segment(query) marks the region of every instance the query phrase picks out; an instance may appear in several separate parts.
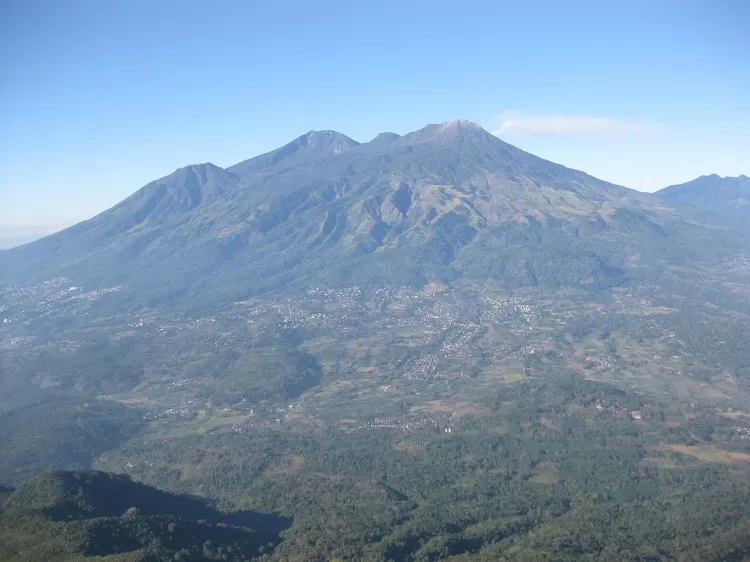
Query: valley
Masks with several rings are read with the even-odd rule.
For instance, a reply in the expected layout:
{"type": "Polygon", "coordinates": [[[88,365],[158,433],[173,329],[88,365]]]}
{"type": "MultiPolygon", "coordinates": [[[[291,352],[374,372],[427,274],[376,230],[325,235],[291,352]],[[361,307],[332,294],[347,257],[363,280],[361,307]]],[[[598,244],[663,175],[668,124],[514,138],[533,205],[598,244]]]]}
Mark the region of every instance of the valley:
{"type": "Polygon", "coordinates": [[[730,0],[587,2],[246,2],[0,0],[0,533],[0,562],[750,562],[750,72],[750,2],[730,0]]]}
{"type": "MultiPolygon", "coordinates": [[[[224,170],[211,164],[183,167],[87,222],[0,256],[0,483],[9,486],[60,486],[52,504],[67,497],[70,478],[113,485],[103,473],[119,473],[169,494],[186,494],[214,502],[210,517],[182,522],[173,511],[134,520],[132,512],[86,517],[84,523],[59,523],[46,512],[0,512],[12,526],[35,521],[71,561],[96,541],[99,525],[128,538],[130,560],[330,560],[404,561],[561,560],[734,560],[726,552],[745,552],[750,482],[750,273],[749,236],[741,221],[618,187],[520,151],[468,122],[454,121],[361,144],[333,131],[313,131],[279,149],[224,170]],[[251,523],[229,528],[227,516],[253,512],[256,521],[284,521],[258,541],[251,523]],[[200,545],[175,534],[165,519],[198,532],[200,545]],[[68,470],[72,476],[33,476],[52,469],[68,470]]],[[[22,562],[32,531],[23,526],[7,557],[22,562]]],[[[71,493],[98,497],[98,489],[71,493]]]]}
{"type": "MultiPolygon", "coordinates": [[[[735,356],[726,352],[741,344],[750,318],[740,309],[730,312],[708,301],[666,296],[657,285],[624,286],[610,291],[529,287],[512,291],[490,284],[313,288],[300,297],[253,298],[226,304],[207,317],[145,309],[137,314],[117,314],[86,318],[75,299],[68,298],[70,280],[12,290],[6,311],[13,321],[2,325],[0,355],[4,365],[33,364],[27,400],[67,398],[66,415],[76,416],[102,402],[136,413],[136,432],[131,439],[125,433],[87,456],[63,463],[68,469],[90,465],[111,472],[127,473],[154,486],[220,499],[225,508],[277,512],[294,519],[276,553],[280,558],[406,559],[419,553],[457,556],[465,551],[495,559],[506,551],[536,553],[539,547],[522,538],[530,524],[546,531],[562,524],[577,508],[563,507],[585,473],[600,480],[612,500],[647,505],[675,486],[684,487],[684,477],[707,478],[710,473],[718,493],[750,479],[750,368],[740,349],[735,356]],[[483,516],[496,519],[495,540],[473,538],[477,523],[469,514],[459,515],[450,531],[413,526],[445,500],[455,494],[537,494],[551,485],[562,504],[532,521],[526,508],[483,516]],[[380,539],[364,538],[377,530],[363,516],[348,511],[364,493],[396,530],[380,539]],[[594,454],[587,441],[619,459],[615,473],[581,472],[583,459],[594,454]],[[98,369],[94,386],[84,376],[91,357],[112,357],[112,371],[98,369]],[[416,486],[403,472],[422,466],[424,483],[416,486]],[[312,506],[317,505],[338,522],[332,527],[312,506]],[[123,360],[138,376],[122,377],[123,360]],[[656,486],[661,492],[637,492],[637,486],[656,486]],[[317,547],[305,543],[311,532],[319,536],[317,547]],[[42,289],[47,298],[24,300],[42,289]],[[339,544],[342,523],[349,539],[339,544]],[[556,451],[564,434],[567,449],[556,451]],[[722,342],[720,355],[711,342],[722,342]],[[681,485],[668,474],[681,474],[681,485]],[[51,315],[48,302],[58,300],[51,315]],[[617,494],[634,494],[628,501],[617,494]]],[[[31,453],[23,447],[3,461],[6,475],[31,453]]],[[[21,482],[27,473],[18,472],[12,484],[21,482]]],[[[690,540],[674,548],[692,550],[690,540]]]]}

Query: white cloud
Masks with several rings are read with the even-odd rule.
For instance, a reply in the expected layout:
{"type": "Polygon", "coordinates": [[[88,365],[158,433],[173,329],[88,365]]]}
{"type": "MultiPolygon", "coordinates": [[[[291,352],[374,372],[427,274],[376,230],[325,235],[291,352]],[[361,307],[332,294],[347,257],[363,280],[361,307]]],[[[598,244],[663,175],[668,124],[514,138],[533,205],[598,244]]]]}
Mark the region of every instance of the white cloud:
{"type": "Polygon", "coordinates": [[[654,125],[624,121],[603,117],[576,115],[550,115],[530,114],[522,112],[507,112],[499,114],[496,120],[500,123],[492,131],[496,136],[511,135],[564,135],[581,134],[585,135],[598,134],[636,134],[649,132],[654,130],[654,125]]]}

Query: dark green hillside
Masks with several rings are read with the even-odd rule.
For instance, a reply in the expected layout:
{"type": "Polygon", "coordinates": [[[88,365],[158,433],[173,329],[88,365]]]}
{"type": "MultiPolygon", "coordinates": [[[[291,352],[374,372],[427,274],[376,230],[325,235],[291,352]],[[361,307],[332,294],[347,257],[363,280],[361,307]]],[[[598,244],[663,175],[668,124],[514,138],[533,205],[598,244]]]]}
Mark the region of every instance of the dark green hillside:
{"type": "Polygon", "coordinates": [[[139,410],[116,403],[100,401],[90,398],[78,400],[64,399],[7,412],[0,417],[0,477],[3,483],[10,484],[18,483],[31,474],[52,468],[89,468],[93,460],[102,453],[118,446],[136,433],[142,425],[142,414],[139,410]]]}
{"type": "MultiPolygon", "coordinates": [[[[554,375],[489,389],[458,418],[441,422],[453,426],[449,435],[439,424],[412,429],[280,428],[184,437],[164,443],[134,441],[104,459],[107,466],[119,471],[130,459],[137,459],[133,473],[148,482],[178,492],[199,487],[206,494],[245,508],[281,512],[295,519],[271,560],[452,560],[538,560],[631,562],[646,560],[746,560],[750,547],[743,533],[748,524],[749,448],[730,430],[737,422],[717,414],[714,408],[691,408],[686,419],[683,404],[666,397],[662,400],[559,372],[554,375]],[[158,459],[172,470],[149,468],[158,459]],[[632,419],[630,411],[642,413],[642,419],[632,419]]],[[[361,403],[359,408],[377,408],[378,404],[361,403]]]]}
{"type": "Polygon", "coordinates": [[[280,346],[255,348],[242,355],[230,364],[215,386],[215,396],[226,400],[230,396],[239,399],[245,398],[253,403],[263,400],[285,400],[297,397],[306,390],[319,384],[322,376],[321,368],[313,356],[292,348],[280,346]]]}
{"type": "Polygon", "coordinates": [[[278,542],[278,534],[289,524],[284,518],[251,512],[223,514],[202,499],[171,494],[134,482],[126,476],[91,471],[83,472],[58,471],[33,477],[27,480],[6,499],[0,511],[0,559],[11,561],[32,561],[75,560],[97,556],[110,560],[139,560],[153,562],[180,560],[218,560],[241,561],[250,560],[278,542]]]}
{"type": "Polygon", "coordinates": [[[108,394],[130,389],[138,384],[143,373],[143,360],[135,349],[125,343],[112,344],[100,343],[65,352],[43,352],[33,359],[28,359],[19,367],[17,375],[36,386],[61,391],[77,392],[86,396],[98,394],[108,394]]]}

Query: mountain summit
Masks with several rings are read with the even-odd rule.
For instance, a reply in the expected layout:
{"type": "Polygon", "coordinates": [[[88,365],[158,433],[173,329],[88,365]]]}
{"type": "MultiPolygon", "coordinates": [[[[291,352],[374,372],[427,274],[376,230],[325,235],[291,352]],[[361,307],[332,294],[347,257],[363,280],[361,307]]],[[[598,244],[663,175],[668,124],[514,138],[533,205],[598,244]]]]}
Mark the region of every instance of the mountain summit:
{"type": "Polygon", "coordinates": [[[673,205],[688,206],[736,217],[750,218],[750,178],[744,175],[733,177],[721,177],[715,174],[700,177],[687,183],[669,186],[657,192],[656,195],[673,205]]]}
{"type": "Polygon", "coordinates": [[[439,124],[432,124],[427,126],[422,129],[409,134],[404,137],[406,142],[418,142],[428,140],[439,140],[452,139],[465,140],[473,135],[487,135],[489,134],[476,123],[462,119],[458,119],[439,124]]]}
{"type": "Polygon", "coordinates": [[[261,171],[274,166],[284,166],[289,167],[340,154],[359,146],[359,143],[344,135],[335,131],[325,130],[321,131],[311,131],[282,147],[265,154],[255,157],[237,164],[227,169],[231,172],[241,176],[261,171]]]}
{"type": "MultiPolygon", "coordinates": [[[[423,284],[433,280],[492,279],[509,286],[536,285],[599,287],[625,282],[635,254],[640,261],[667,253],[682,239],[667,236],[678,215],[665,210],[657,198],[618,186],[537,157],[500,140],[472,122],[458,119],[399,136],[389,132],[363,145],[335,131],[311,131],[280,148],[225,169],[209,164],[186,167],[148,185],[115,207],[87,221],[35,243],[0,254],[1,276],[8,281],[63,275],[88,286],[122,285],[141,306],[188,300],[196,292],[215,300],[235,299],[270,291],[293,291],[312,286],[423,284]]],[[[688,250],[674,253],[684,259],[688,250]]]]}

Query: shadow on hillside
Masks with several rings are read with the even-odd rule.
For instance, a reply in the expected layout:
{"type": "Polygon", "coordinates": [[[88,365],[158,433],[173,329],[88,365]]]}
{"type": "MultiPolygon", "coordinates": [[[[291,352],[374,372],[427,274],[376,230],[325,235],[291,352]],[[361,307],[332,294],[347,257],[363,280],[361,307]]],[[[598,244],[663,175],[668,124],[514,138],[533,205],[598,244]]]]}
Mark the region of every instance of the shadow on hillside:
{"type": "Polygon", "coordinates": [[[128,475],[89,471],[54,471],[32,477],[15,490],[0,488],[0,497],[6,496],[2,506],[2,516],[9,516],[11,520],[22,520],[29,515],[56,522],[57,527],[49,527],[45,521],[41,522],[41,536],[46,537],[45,533],[61,533],[81,546],[87,555],[109,555],[158,546],[174,552],[186,551],[192,556],[199,556],[203,549],[211,552],[209,559],[247,560],[281,543],[281,534],[292,525],[293,519],[276,514],[251,511],[223,512],[212,501],[191,495],[172,493],[134,481],[128,475]],[[211,545],[229,550],[214,552],[211,545]]]}
{"type": "Polygon", "coordinates": [[[89,520],[103,518],[119,518],[126,514],[136,514],[142,517],[175,517],[186,521],[205,522],[213,525],[222,524],[251,529],[256,533],[268,537],[267,542],[276,542],[280,533],[291,526],[292,519],[281,515],[247,511],[228,513],[219,510],[213,501],[192,495],[172,493],[134,481],[128,475],[107,473],[96,471],[55,471],[30,478],[10,495],[4,509],[9,513],[20,514],[36,512],[56,521],[89,520]]]}
{"type": "Polygon", "coordinates": [[[254,530],[258,535],[263,537],[267,542],[271,542],[275,545],[281,541],[281,533],[289,528],[293,522],[292,518],[283,516],[278,514],[249,511],[240,511],[226,514],[221,517],[221,522],[232,525],[250,528],[254,530]]]}

